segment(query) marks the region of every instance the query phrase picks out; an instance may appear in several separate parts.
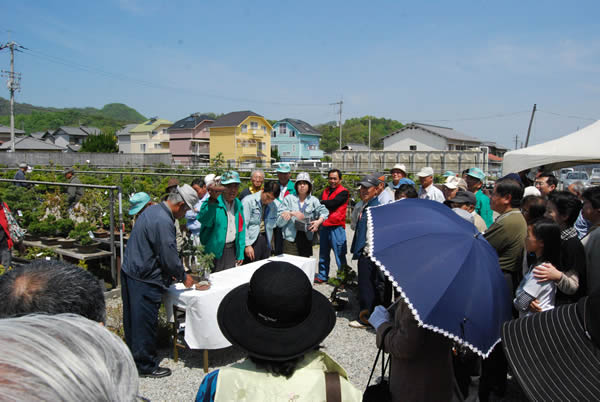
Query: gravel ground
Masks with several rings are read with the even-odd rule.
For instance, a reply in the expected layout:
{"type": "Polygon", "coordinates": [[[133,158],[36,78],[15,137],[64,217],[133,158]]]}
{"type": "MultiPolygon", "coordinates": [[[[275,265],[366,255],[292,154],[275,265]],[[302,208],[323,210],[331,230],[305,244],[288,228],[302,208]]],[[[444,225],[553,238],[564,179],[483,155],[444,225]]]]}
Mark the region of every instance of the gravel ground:
{"type": "MultiPolygon", "coordinates": [[[[352,328],[347,324],[356,318],[358,311],[357,294],[353,294],[356,290],[349,292],[342,292],[341,296],[350,300],[344,311],[337,313],[336,326],[322,344],[323,350],[344,367],[348,374],[350,381],[358,388],[362,390],[366,387],[371,368],[377,351],[375,344],[375,332],[371,329],[358,329],[352,328]]],[[[161,360],[160,365],[170,368],[173,372],[171,376],[160,379],[140,378],[139,395],[154,401],[187,401],[194,400],[199,386],[204,377],[202,351],[186,349],[180,350],[178,363],[173,361],[171,348],[163,348],[158,351],[161,360]]],[[[233,364],[244,359],[245,355],[239,348],[230,347],[223,349],[209,351],[209,371],[233,364]]],[[[526,400],[515,381],[511,379],[505,399],[491,399],[493,400],[518,401],[526,400]]],[[[315,284],[314,288],[329,298],[332,287],[326,284],[315,284]]],[[[476,387],[477,383],[475,378],[468,401],[476,401],[476,387]]],[[[347,228],[348,245],[350,245],[353,234],[351,229],[347,228]]],[[[108,307],[114,307],[121,299],[114,299],[108,302],[108,307]]],[[[331,275],[335,274],[335,261],[332,256],[332,270],[331,275]]],[[[314,254],[318,259],[318,248],[314,248],[314,254]]],[[[348,263],[352,258],[348,253],[348,263]]],[[[356,270],[355,263],[350,263],[356,270]]]]}

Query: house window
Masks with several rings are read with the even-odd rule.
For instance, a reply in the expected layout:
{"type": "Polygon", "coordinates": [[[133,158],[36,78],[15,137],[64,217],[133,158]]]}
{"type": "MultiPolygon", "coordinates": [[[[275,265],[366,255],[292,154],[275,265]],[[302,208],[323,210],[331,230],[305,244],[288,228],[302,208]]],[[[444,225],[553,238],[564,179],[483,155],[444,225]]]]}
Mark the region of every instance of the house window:
{"type": "Polygon", "coordinates": [[[417,145],[410,145],[409,149],[412,151],[416,151],[417,149],[417,145]]]}
{"type": "Polygon", "coordinates": [[[263,125],[262,128],[264,134],[268,133],[267,132],[267,130],[266,126],[263,125]]]}
{"type": "Polygon", "coordinates": [[[246,133],[248,132],[248,128],[247,124],[243,124],[241,127],[241,131],[242,133],[246,133]]]}
{"type": "Polygon", "coordinates": [[[291,130],[290,133],[290,137],[295,137],[295,130],[291,130]]]}
{"type": "Polygon", "coordinates": [[[140,144],[140,151],[142,152],[146,152],[146,144],[140,144]]]}
{"type": "Polygon", "coordinates": [[[275,138],[276,138],[276,130],[273,130],[272,133],[272,137],[275,138]]]}
{"type": "Polygon", "coordinates": [[[257,130],[258,128],[258,123],[256,122],[252,122],[251,121],[250,126],[252,130],[257,130]]]}
{"type": "Polygon", "coordinates": [[[284,123],[283,123],[279,125],[279,133],[282,134],[286,134],[287,132],[287,125],[284,123]]]}
{"type": "Polygon", "coordinates": [[[160,143],[155,143],[154,145],[154,149],[160,149],[162,148],[160,143]]]}
{"type": "Polygon", "coordinates": [[[296,151],[296,145],[294,144],[292,144],[292,152],[295,153],[296,151]]]}
{"type": "Polygon", "coordinates": [[[157,133],[157,131],[156,130],[152,130],[151,133],[152,135],[156,135],[157,133]]]}
{"type": "Polygon", "coordinates": [[[168,134],[168,129],[167,128],[163,128],[162,131],[163,134],[168,134]]]}

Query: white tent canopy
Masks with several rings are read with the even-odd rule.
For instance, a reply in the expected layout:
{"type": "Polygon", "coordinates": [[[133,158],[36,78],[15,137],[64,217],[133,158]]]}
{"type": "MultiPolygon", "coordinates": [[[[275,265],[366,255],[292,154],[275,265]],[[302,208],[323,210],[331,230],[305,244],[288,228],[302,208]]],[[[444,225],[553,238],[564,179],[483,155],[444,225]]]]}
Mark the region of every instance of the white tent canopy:
{"type": "Polygon", "coordinates": [[[536,145],[508,152],[504,155],[503,168],[503,174],[514,173],[534,167],[543,166],[549,170],[554,170],[565,167],[582,164],[600,163],[600,120],[575,132],[557,139],[536,145]]]}

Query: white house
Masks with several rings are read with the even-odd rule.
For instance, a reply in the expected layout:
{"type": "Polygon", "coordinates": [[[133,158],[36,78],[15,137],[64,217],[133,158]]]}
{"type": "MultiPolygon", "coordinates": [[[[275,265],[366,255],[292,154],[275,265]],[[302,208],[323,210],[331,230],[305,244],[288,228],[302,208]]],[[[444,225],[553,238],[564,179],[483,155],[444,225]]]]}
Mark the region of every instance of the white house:
{"type": "Polygon", "coordinates": [[[457,150],[468,150],[478,148],[483,142],[476,138],[468,136],[451,128],[418,123],[409,123],[401,129],[388,135],[383,138],[383,151],[434,151],[457,150]]]}
{"type": "Polygon", "coordinates": [[[131,148],[131,137],[130,130],[136,127],[139,124],[128,124],[120,130],[115,133],[118,139],[118,148],[120,153],[132,153],[131,148]]]}

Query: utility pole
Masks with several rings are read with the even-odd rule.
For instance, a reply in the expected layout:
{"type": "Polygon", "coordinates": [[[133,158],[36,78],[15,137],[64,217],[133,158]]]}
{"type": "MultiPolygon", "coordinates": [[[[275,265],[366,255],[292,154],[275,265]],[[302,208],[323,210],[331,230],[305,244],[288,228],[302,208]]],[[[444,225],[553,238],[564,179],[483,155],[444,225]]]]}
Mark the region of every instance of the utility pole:
{"type": "Polygon", "coordinates": [[[14,47],[25,49],[24,47],[19,45],[13,41],[11,41],[4,44],[0,45],[0,50],[7,48],[9,48],[11,53],[10,71],[2,70],[2,76],[8,78],[7,82],[7,86],[10,92],[10,121],[11,143],[11,152],[15,152],[14,113],[14,92],[20,90],[20,85],[21,73],[14,73],[14,54],[15,50],[20,51],[14,47]]]}
{"type": "Polygon", "coordinates": [[[339,148],[341,151],[342,147],[342,110],[343,100],[338,101],[340,102],[336,102],[329,104],[332,105],[339,105],[339,126],[340,130],[339,137],[339,148]]]}
{"type": "Polygon", "coordinates": [[[528,130],[526,139],[525,143],[525,147],[528,147],[529,139],[530,139],[530,135],[532,124],[536,110],[536,104],[534,104],[530,120],[528,130]]]}
{"type": "Polygon", "coordinates": [[[518,140],[519,136],[517,135],[515,135],[515,150],[518,149],[518,140]]]}
{"type": "Polygon", "coordinates": [[[369,157],[369,168],[371,168],[371,129],[371,118],[369,118],[368,124],[369,122],[368,129],[368,139],[369,157]]]}

